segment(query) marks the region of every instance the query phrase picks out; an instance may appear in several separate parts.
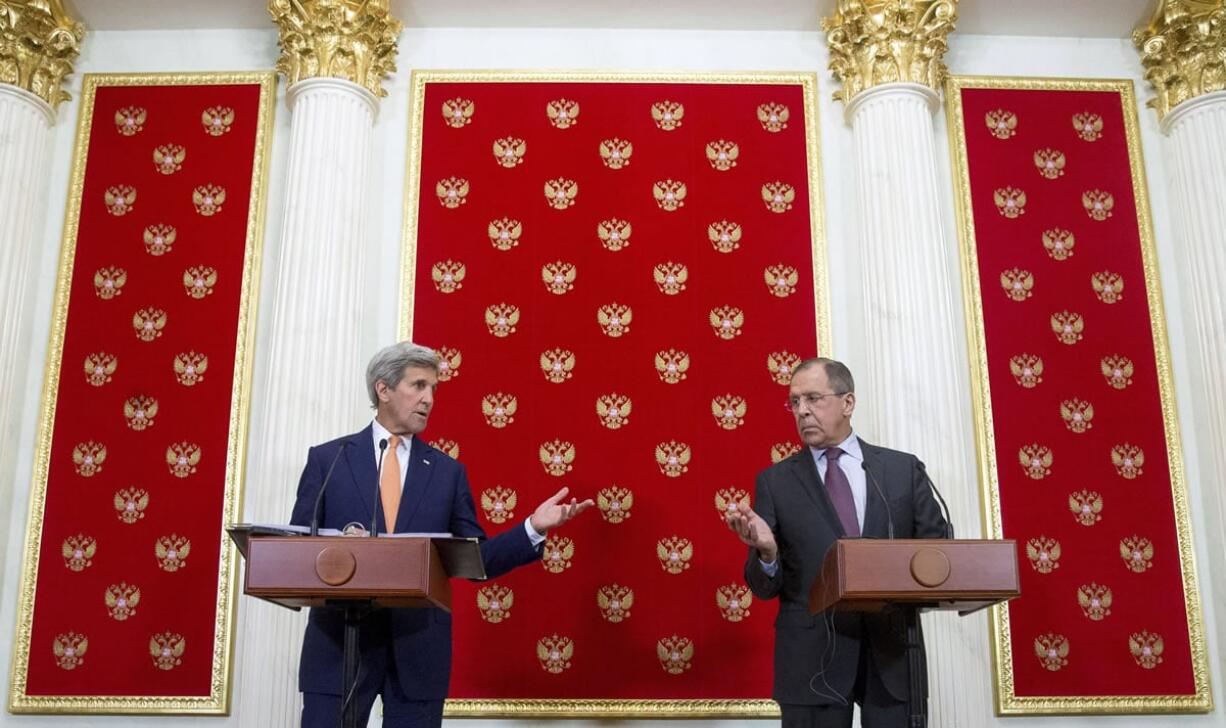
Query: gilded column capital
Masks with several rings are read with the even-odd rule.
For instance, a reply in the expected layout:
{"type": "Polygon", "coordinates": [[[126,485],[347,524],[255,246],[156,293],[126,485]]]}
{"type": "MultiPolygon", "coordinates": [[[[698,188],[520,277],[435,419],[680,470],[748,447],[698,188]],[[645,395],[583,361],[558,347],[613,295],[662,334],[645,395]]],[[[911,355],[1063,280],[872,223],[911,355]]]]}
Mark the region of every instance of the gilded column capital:
{"type": "Polygon", "coordinates": [[[955,28],[957,0],[838,0],[834,14],[822,20],[830,55],[829,68],[843,86],[833,95],[846,103],[862,91],[882,84],[898,82],[918,83],[938,92],[948,72],[942,58],[947,48],[946,38],[955,28]]]}
{"type": "Polygon", "coordinates": [[[387,96],[382,84],[383,76],[395,70],[398,37],[403,27],[401,22],[390,15],[389,0],[268,0],[268,10],[278,28],[281,53],[275,69],[285,75],[289,85],[310,78],[340,78],[364,87],[377,97],[387,96]]]}
{"type": "Polygon", "coordinates": [[[1132,38],[1145,69],[1144,75],[1158,94],[1148,102],[1162,120],[1178,104],[1205,94],[1226,89],[1226,11],[1221,0],[1159,0],[1149,21],[1134,30],[1132,38]]]}
{"type": "Polygon", "coordinates": [[[71,96],[62,89],[62,82],[73,70],[73,63],[79,54],[85,28],[66,13],[61,0],[0,0],[0,82],[12,85],[34,94],[54,109],[71,96]]]}

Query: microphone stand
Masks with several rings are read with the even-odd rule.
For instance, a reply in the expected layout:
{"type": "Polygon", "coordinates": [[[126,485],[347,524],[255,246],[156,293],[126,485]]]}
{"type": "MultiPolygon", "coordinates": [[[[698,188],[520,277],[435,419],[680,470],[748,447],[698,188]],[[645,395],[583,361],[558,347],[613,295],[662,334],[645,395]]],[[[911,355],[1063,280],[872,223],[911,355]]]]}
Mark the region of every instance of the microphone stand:
{"type": "MultiPolygon", "coordinates": [[[[909,673],[908,728],[927,728],[927,678],[925,666],[926,659],[921,638],[919,608],[907,606],[902,608],[906,633],[906,649],[909,673]]],[[[887,531],[889,540],[894,538],[892,518],[888,502],[880,485],[865,461],[860,461],[863,469],[885,507],[887,518],[887,531]]]]}
{"type": "MultiPolygon", "coordinates": [[[[357,728],[357,706],[354,700],[360,661],[360,629],[362,621],[373,609],[373,601],[346,600],[344,604],[344,648],[341,717],[343,728],[357,728]]],[[[381,502],[378,488],[380,479],[377,477],[372,509],[373,513],[370,534],[373,538],[376,534],[377,517],[381,502]]],[[[388,446],[388,441],[385,437],[379,441],[379,459],[377,473],[381,476],[384,455],[388,446]]]]}

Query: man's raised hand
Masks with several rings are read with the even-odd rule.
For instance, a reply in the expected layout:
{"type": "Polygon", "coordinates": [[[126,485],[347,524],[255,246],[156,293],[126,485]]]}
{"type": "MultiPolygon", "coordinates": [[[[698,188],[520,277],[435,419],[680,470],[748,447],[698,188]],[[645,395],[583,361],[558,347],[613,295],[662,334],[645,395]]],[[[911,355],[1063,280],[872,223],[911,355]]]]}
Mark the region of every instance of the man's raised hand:
{"type": "Polygon", "coordinates": [[[777,545],[771,530],[764,520],[752,510],[738,511],[728,513],[726,520],[728,527],[735,532],[741,541],[757,550],[762,561],[769,563],[774,562],[777,556],[777,545]]]}
{"type": "Polygon", "coordinates": [[[575,498],[571,498],[569,503],[560,502],[568,495],[569,487],[564,487],[555,494],[540,504],[530,517],[530,524],[534,531],[543,535],[548,531],[565,523],[595,504],[590,498],[580,502],[575,498]]]}

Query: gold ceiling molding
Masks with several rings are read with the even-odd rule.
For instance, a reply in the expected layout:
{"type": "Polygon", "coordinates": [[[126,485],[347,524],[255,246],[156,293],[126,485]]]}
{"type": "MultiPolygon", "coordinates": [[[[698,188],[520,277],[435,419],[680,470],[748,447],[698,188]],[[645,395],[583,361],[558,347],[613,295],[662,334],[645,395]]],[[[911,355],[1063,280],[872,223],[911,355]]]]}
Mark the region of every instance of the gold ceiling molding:
{"type": "Polygon", "coordinates": [[[389,0],[269,0],[268,10],[279,31],[278,42],[282,52],[275,69],[286,76],[289,85],[310,78],[340,78],[362,86],[379,98],[388,94],[382,87],[383,77],[395,70],[398,37],[403,27],[401,22],[390,15],[389,0]]]}
{"type": "Polygon", "coordinates": [[[16,86],[37,95],[54,109],[71,96],[60,87],[63,81],[73,70],[73,63],[80,51],[80,44],[85,34],[85,28],[67,13],[61,0],[0,0],[0,82],[16,86]]]}
{"type": "Polygon", "coordinates": [[[1147,103],[1157,111],[1160,121],[1181,102],[1212,92],[1226,89],[1226,11],[1221,0],[1159,0],[1151,19],[1133,32],[1133,41],[1139,52],[1145,71],[1144,75],[1158,94],[1147,103]]]}
{"type": "Polygon", "coordinates": [[[957,18],[956,10],[957,0],[838,0],[834,14],[821,20],[830,52],[829,68],[842,83],[842,88],[833,95],[847,103],[862,91],[885,83],[906,82],[922,84],[938,93],[948,72],[942,58],[947,48],[946,38],[954,29],[957,18]]]}

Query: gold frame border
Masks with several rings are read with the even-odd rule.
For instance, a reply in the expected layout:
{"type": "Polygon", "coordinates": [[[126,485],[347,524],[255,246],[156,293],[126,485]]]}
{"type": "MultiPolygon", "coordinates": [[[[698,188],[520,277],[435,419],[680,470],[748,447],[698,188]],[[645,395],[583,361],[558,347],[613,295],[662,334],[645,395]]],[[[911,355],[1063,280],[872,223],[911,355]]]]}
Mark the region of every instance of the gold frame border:
{"type": "MultiPolygon", "coordinates": [[[[410,80],[410,120],[401,247],[400,299],[397,330],[405,339],[412,339],[420,178],[425,90],[428,83],[655,83],[801,85],[805,116],[805,139],[808,180],[815,316],[818,352],[828,357],[833,348],[830,307],[819,112],[816,73],[794,72],[724,72],[720,73],[571,71],[413,70],[410,80]]],[[[448,699],[443,714],[450,718],[687,718],[779,718],[778,705],[771,699],[719,700],[614,700],[610,699],[470,700],[448,699]]]]}
{"type": "Polygon", "coordinates": [[[827,357],[833,350],[831,324],[822,166],[819,129],[820,121],[817,95],[817,74],[800,72],[724,72],[720,73],[577,71],[421,70],[414,69],[410,78],[410,123],[406,170],[401,252],[400,298],[397,331],[406,339],[412,339],[420,177],[416,172],[420,168],[423,127],[425,87],[427,83],[659,83],[801,85],[804,104],[806,156],[809,187],[810,230],[814,286],[814,305],[818,352],[827,357]]]}
{"type": "Polygon", "coordinates": [[[259,84],[260,94],[244,253],[226,457],[226,474],[221,525],[237,521],[241,512],[249,412],[273,118],[276,99],[276,75],[270,71],[241,72],[85,74],[66,203],[60,257],[47,352],[20,585],[9,696],[9,711],[15,714],[88,714],[229,715],[230,709],[237,579],[237,558],[234,546],[223,534],[219,561],[210,696],[31,696],[26,693],[35,592],[49,470],[50,451],[71,284],[80,219],[86,158],[89,146],[96,90],[101,87],[259,84]]]}
{"type": "Polygon", "coordinates": [[[1200,594],[1198,585],[1185,481],[1181,438],[1176,407],[1165,318],[1133,82],[1127,79],[1101,79],[975,76],[949,76],[945,86],[946,112],[962,263],[962,278],[974,420],[979,466],[983,526],[986,538],[1003,538],[996,453],[978,265],[961,90],[969,88],[985,89],[1112,92],[1119,94],[1125,130],[1140,241],[1164,427],[1195,694],[1147,696],[1063,696],[1019,697],[1015,694],[1009,617],[1006,605],[992,606],[990,621],[994,700],[997,715],[1208,713],[1213,709],[1200,594]]]}

